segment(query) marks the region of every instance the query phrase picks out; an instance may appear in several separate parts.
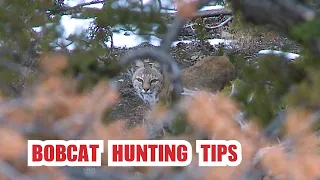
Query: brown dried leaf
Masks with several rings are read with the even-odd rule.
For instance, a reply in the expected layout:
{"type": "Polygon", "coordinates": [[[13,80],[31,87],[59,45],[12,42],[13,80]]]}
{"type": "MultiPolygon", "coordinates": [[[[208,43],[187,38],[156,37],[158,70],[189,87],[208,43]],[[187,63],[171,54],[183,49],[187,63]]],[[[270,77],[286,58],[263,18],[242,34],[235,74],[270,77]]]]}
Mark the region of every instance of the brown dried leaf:
{"type": "Polygon", "coordinates": [[[225,97],[202,92],[195,96],[188,107],[187,113],[187,120],[195,127],[203,131],[204,130],[212,134],[214,133],[215,137],[219,139],[233,139],[237,137],[240,132],[240,129],[235,120],[232,119],[234,114],[238,111],[236,104],[229,99],[225,97]]]}
{"type": "Polygon", "coordinates": [[[286,131],[288,136],[294,136],[301,135],[306,133],[311,130],[310,129],[312,125],[312,123],[309,118],[311,114],[310,112],[306,110],[292,109],[287,112],[289,112],[286,120],[284,124],[286,131]]]}
{"type": "Polygon", "coordinates": [[[147,139],[147,132],[145,126],[139,126],[132,128],[128,130],[127,134],[125,139],[134,140],[140,140],[147,139]]]}
{"type": "Polygon", "coordinates": [[[244,129],[243,130],[243,134],[244,132],[249,139],[249,137],[252,138],[258,138],[260,134],[261,131],[262,133],[262,129],[257,122],[259,121],[255,120],[252,119],[248,121],[244,129]]]}
{"type": "Polygon", "coordinates": [[[220,180],[230,180],[239,179],[235,176],[240,172],[240,168],[236,166],[236,167],[229,166],[225,166],[223,167],[212,167],[207,174],[207,176],[203,179],[206,180],[213,180],[211,179],[220,180]]]}
{"type": "Polygon", "coordinates": [[[162,123],[161,121],[164,120],[167,115],[168,111],[168,110],[165,106],[161,105],[157,105],[154,110],[150,113],[148,117],[146,118],[149,122],[162,123]]]}
{"type": "Polygon", "coordinates": [[[59,170],[55,167],[52,167],[43,166],[39,167],[28,167],[28,171],[27,174],[31,175],[40,173],[43,174],[43,173],[47,175],[46,178],[49,180],[67,180],[68,178],[59,170]]]}
{"type": "Polygon", "coordinates": [[[4,160],[11,161],[18,157],[22,156],[23,154],[27,152],[27,140],[17,132],[11,129],[5,128],[0,128],[0,148],[0,158],[4,160]]]}
{"type": "Polygon", "coordinates": [[[319,137],[318,137],[313,133],[308,133],[303,136],[297,137],[295,142],[295,146],[297,153],[298,154],[303,155],[308,154],[308,155],[312,154],[315,155],[315,153],[319,152],[319,137]]]}
{"type": "Polygon", "coordinates": [[[125,128],[125,122],[123,121],[116,121],[116,122],[112,124],[107,126],[103,125],[100,121],[94,121],[94,122],[91,129],[87,133],[84,138],[84,139],[91,140],[104,140],[104,155],[102,156],[102,160],[104,164],[107,164],[107,160],[108,140],[119,140],[123,139],[123,131],[125,128]]]}
{"type": "Polygon", "coordinates": [[[185,18],[191,18],[195,16],[197,11],[196,4],[197,6],[197,1],[193,0],[176,0],[177,8],[177,15],[181,16],[185,18]]]}
{"type": "Polygon", "coordinates": [[[279,146],[273,146],[275,147],[270,147],[261,158],[261,162],[262,166],[266,168],[269,172],[269,174],[276,176],[283,176],[287,177],[290,172],[291,170],[292,172],[292,160],[286,157],[283,147],[279,146]]]}
{"type": "Polygon", "coordinates": [[[45,72],[50,73],[57,73],[61,71],[62,70],[67,67],[68,63],[67,57],[66,56],[61,54],[61,53],[52,52],[50,53],[45,53],[41,54],[40,59],[39,57],[39,62],[42,67],[43,68],[45,72]]]}
{"type": "Polygon", "coordinates": [[[12,109],[7,109],[7,111],[5,117],[7,120],[14,121],[21,123],[23,123],[30,122],[34,120],[34,114],[32,112],[25,109],[19,108],[10,108],[12,109]]]}
{"type": "Polygon", "coordinates": [[[7,180],[6,176],[4,174],[0,173],[0,180],[7,180]]]}
{"type": "Polygon", "coordinates": [[[106,82],[99,82],[94,88],[92,92],[88,97],[88,102],[87,100],[86,106],[84,110],[93,112],[97,119],[100,119],[106,109],[109,108],[118,102],[119,97],[119,93],[113,88],[109,86],[106,82]]]}

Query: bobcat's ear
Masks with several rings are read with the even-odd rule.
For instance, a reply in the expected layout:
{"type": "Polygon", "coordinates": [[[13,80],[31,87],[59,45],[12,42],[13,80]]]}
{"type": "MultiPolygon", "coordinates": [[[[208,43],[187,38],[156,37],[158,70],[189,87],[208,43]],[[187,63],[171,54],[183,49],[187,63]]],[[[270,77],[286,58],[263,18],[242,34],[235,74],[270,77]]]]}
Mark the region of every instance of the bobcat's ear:
{"type": "Polygon", "coordinates": [[[161,68],[161,64],[159,62],[155,61],[152,65],[152,69],[153,68],[160,70],[161,68]]]}
{"type": "Polygon", "coordinates": [[[159,62],[155,61],[152,65],[152,68],[157,69],[162,75],[163,71],[163,68],[159,62]]]}
{"type": "Polygon", "coordinates": [[[143,68],[144,66],[144,65],[143,61],[139,60],[136,60],[135,62],[135,66],[139,68],[143,68]]]}

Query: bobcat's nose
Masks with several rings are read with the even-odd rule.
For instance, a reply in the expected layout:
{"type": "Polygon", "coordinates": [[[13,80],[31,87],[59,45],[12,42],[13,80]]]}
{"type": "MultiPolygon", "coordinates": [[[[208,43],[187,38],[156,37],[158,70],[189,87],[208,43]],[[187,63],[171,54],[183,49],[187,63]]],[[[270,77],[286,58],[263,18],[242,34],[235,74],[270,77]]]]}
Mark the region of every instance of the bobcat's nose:
{"type": "Polygon", "coordinates": [[[144,87],[142,88],[146,91],[150,90],[150,87],[144,87]]]}
{"type": "Polygon", "coordinates": [[[143,88],[145,91],[146,92],[150,90],[150,85],[146,84],[145,85],[144,83],[143,88]]]}

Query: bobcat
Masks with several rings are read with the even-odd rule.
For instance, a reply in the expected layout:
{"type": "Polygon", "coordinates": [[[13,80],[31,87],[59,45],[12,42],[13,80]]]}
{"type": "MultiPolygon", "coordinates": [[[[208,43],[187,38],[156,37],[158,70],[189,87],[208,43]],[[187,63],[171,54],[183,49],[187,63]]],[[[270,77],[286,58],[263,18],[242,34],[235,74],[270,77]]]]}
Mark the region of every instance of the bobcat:
{"type": "MultiPolygon", "coordinates": [[[[226,56],[209,56],[200,60],[192,66],[181,70],[182,87],[181,92],[184,95],[190,95],[199,90],[203,90],[211,92],[216,93],[220,91],[232,80],[236,78],[236,71],[233,65],[226,56]],[[198,89],[195,92],[194,89],[198,89]]],[[[157,103],[159,102],[160,98],[169,98],[169,93],[172,89],[172,85],[170,85],[167,75],[159,70],[160,67],[158,63],[155,63],[151,66],[145,66],[142,61],[136,61],[136,65],[138,68],[134,73],[132,77],[133,86],[136,92],[141,99],[151,108],[157,103]]]]}
{"type": "Polygon", "coordinates": [[[149,107],[149,108],[153,107],[156,103],[158,103],[160,99],[160,95],[163,89],[164,83],[164,78],[162,72],[159,70],[160,66],[157,62],[151,65],[145,65],[143,61],[139,60],[136,63],[137,70],[133,73],[132,78],[132,80],[133,86],[137,94],[149,107]]]}
{"type": "Polygon", "coordinates": [[[236,78],[236,70],[233,64],[232,64],[227,56],[208,56],[201,59],[192,66],[184,69],[180,72],[182,80],[183,87],[186,89],[193,90],[195,89],[207,91],[212,93],[216,93],[220,91],[234,79],[236,78]]]}

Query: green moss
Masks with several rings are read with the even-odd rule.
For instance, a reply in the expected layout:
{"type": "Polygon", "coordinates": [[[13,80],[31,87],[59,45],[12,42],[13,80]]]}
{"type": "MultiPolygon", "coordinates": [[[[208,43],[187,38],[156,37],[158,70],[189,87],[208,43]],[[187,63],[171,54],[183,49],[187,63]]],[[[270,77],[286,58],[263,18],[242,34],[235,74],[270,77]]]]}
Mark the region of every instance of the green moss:
{"type": "Polygon", "coordinates": [[[232,85],[234,85],[236,89],[239,89],[240,87],[243,83],[239,78],[237,78],[235,79],[231,81],[230,80],[230,85],[223,88],[220,93],[221,93],[226,96],[230,95],[230,94],[232,90],[232,85]]]}
{"type": "Polygon", "coordinates": [[[187,129],[186,130],[187,126],[187,123],[184,117],[185,116],[179,115],[181,116],[177,116],[173,121],[172,126],[171,126],[169,131],[168,132],[173,135],[179,135],[185,133],[187,129]]]}
{"type": "Polygon", "coordinates": [[[320,18],[315,18],[314,20],[298,24],[294,26],[290,32],[290,33],[292,36],[293,37],[300,40],[305,43],[312,41],[315,37],[320,37],[320,30],[319,32],[320,24],[320,18]]]}

